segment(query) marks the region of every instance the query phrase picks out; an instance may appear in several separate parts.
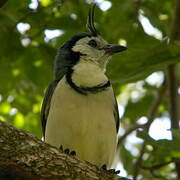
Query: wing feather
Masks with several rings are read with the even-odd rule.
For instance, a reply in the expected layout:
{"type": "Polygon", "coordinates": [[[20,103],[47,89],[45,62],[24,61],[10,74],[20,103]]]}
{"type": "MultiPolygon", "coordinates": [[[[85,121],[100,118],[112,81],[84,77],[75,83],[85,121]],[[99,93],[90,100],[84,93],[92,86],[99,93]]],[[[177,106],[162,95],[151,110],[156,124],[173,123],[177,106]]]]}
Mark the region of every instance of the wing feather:
{"type": "Polygon", "coordinates": [[[113,112],[116,124],[116,128],[117,132],[118,133],[120,121],[119,118],[119,113],[117,101],[115,97],[115,95],[114,93],[115,105],[114,103],[114,108],[113,112]]]}
{"type": "Polygon", "coordinates": [[[41,123],[43,135],[44,138],[45,136],[45,134],[46,124],[49,112],[51,101],[52,96],[55,89],[59,81],[60,80],[55,80],[51,82],[48,87],[45,93],[45,94],[42,105],[41,110],[41,123]]]}

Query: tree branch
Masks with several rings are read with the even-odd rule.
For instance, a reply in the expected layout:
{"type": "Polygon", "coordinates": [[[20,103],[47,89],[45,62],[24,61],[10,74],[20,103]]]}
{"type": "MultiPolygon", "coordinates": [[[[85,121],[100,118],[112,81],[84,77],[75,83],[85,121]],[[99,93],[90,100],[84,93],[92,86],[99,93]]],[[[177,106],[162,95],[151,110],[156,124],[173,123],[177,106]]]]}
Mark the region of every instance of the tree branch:
{"type": "Polygon", "coordinates": [[[147,125],[145,124],[136,124],[134,125],[127,130],[126,131],[120,138],[119,136],[118,143],[118,148],[120,144],[123,143],[124,139],[126,139],[126,137],[134,131],[140,128],[143,128],[147,125]]]}
{"type": "Polygon", "coordinates": [[[176,7],[174,13],[174,18],[171,29],[170,36],[170,42],[173,43],[177,40],[180,40],[180,24],[179,20],[180,16],[180,1],[178,0],[176,4],[176,7]]]}
{"type": "Polygon", "coordinates": [[[155,178],[159,180],[170,180],[168,179],[167,178],[163,176],[158,174],[158,175],[154,172],[156,171],[150,170],[151,175],[155,178]]]}
{"type": "Polygon", "coordinates": [[[158,96],[155,101],[153,105],[152,103],[152,105],[149,112],[148,117],[148,122],[144,124],[136,124],[131,127],[127,130],[126,131],[120,138],[119,136],[118,143],[118,147],[120,143],[121,144],[128,135],[134,131],[140,128],[145,129],[148,131],[149,128],[154,119],[155,115],[160,104],[164,95],[166,88],[166,81],[164,81],[161,88],[159,90],[157,96],[158,96]]]}
{"type": "Polygon", "coordinates": [[[146,166],[141,166],[141,168],[147,170],[152,170],[150,171],[155,170],[156,170],[168,165],[173,162],[175,161],[172,160],[167,162],[166,162],[152,166],[148,167],[146,166]]]}
{"type": "MultiPolygon", "coordinates": [[[[148,122],[147,122],[145,127],[144,130],[147,134],[148,133],[150,126],[154,119],[157,112],[159,106],[162,101],[163,98],[166,90],[166,81],[164,81],[164,82],[160,88],[157,94],[157,96],[155,100],[154,101],[154,102],[151,107],[149,113],[147,117],[148,117],[148,122]]],[[[146,144],[147,144],[145,140],[144,141],[141,148],[139,156],[136,162],[135,163],[134,169],[133,180],[136,180],[140,170],[141,166],[142,166],[143,156],[146,150],[146,144]]]]}
{"type": "Polygon", "coordinates": [[[75,179],[82,180],[116,180],[127,179],[112,174],[97,167],[87,162],[80,160],[75,156],[65,154],[60,150],[41,141],[29,134],[19,129],[18,129],[7,123],[0,121],[0,179],[4,179],[8,180],[13,179],[33,180],[40,179],[50,179],[57,180],[55,179],[68,180],[75,179]]]}
{"type": "Polygon", "coordinates": [[[0,8],[1,8],[6,4],[8,0],[1,0],[0,3],[0,8]]]}
{"type": "MultiPolygon", "coordinates": [[[[179,115],[178,104],[178,95],[177,90],[178,88],[177,83],[176,70],[176,66],[174,65],[170,65],[168,68],[168,76],[169,94],[170,109],[171,123],[171,128],[174,129],[180,129],[179,125],[180,113],[179,115]]],[[[180,15],[180,0],[178,0],[176,4],[176,8],[174,14],[174,19],[172,25],[170,36],[170,43],[174,44],[178,40],[180,40],[180,21],[179,23],[180,15]]],[[[180,162],[175,162],[176,170],[177,174],[177,178],[180,179],[180,162]]],[[[172,130],[172,134],[174,140],[175,138],[172,130]]]]}

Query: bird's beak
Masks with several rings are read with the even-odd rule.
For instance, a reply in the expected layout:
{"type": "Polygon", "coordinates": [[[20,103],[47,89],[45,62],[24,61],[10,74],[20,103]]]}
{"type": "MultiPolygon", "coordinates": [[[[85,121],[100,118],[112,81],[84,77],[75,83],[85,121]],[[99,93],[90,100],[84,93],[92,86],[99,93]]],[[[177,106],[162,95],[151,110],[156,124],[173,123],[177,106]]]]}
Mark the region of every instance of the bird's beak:
{"type": "Polygon", "coordinates": [[[111,55],[125,50],[127,49],[127,47],[115,44],[110,44],[106,45],[103,49],[104,49],[106,53],[111,54],[111,55]]]}

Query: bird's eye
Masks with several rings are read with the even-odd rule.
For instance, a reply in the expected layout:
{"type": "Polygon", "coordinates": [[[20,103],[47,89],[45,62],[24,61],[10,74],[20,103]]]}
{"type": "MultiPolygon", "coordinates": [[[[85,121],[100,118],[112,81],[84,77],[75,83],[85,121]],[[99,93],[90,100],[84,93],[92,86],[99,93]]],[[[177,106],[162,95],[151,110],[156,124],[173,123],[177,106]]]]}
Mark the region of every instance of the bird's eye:
{"type": "Polygon", "coordinates": [[[89,45],[92,47],[97,47],[97,42],[95,40],[91,40],[88,42],[88,46],[89,45]]]}

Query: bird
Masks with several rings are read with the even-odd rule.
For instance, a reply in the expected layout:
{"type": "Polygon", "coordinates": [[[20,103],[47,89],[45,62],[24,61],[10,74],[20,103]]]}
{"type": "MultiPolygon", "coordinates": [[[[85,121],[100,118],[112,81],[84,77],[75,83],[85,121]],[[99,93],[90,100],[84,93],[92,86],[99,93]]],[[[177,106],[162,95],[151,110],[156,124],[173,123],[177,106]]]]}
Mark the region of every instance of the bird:
{"type": "Polygon", "coordinates": [[[75,151],[77,156],[80,159],[87,161],[99,167],[106,166],[106,168],[110,169],[115,155],[117,143],[117,135],[119,127],[119,116],[117,103],[111,83],[105,73],[107,64],[113,55],[127,49],[127,47],[116,44],[110,44],[106,41],[103,38],[99,32],[95,27],[94,22],[94,11],[96,4],[95,4],[90,8],[87,20],[87,27],[90,33],[81,33],[73,36],[60,47],[55,58],[54,71],[54,80],[49,84],[44,97],[41,110],[41,121],[44,141],[58,148],[61,147],[75,151]]]}

